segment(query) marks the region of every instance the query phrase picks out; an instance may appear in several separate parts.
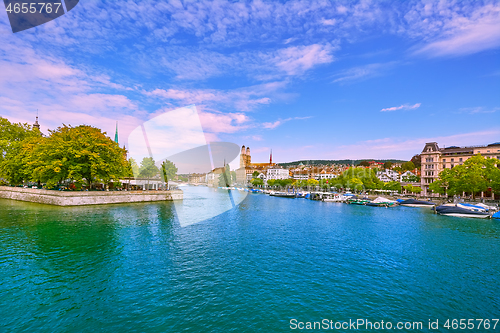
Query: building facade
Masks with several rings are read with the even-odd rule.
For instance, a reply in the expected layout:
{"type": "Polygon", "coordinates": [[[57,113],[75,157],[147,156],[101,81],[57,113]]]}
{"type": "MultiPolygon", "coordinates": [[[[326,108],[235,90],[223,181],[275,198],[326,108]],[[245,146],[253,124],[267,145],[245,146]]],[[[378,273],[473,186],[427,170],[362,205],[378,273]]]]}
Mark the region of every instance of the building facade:
{"type": "Polygon", "coordinates": [[[282,167],[275,166],[267,169],[266,174],[266,178],[267,180],[272,179],[277,180],[288,179],[289,177],[289,170],[282,167]]]}
{"type": "Polygon", "coordinates": [[[425,144],[421,154],[421,186],[423,195],[430,195],[429,185],[438,179],[440,172],[445,169],[450,169],[457,165],[461,165],[468,159],[475,155],[480,154],[486,158],[500,158],[500,142],[493,143],[488,145],[481,146],[459,147],[453,146],[445,148],[440,148],[436,142],[431,142],[425,144]]]}

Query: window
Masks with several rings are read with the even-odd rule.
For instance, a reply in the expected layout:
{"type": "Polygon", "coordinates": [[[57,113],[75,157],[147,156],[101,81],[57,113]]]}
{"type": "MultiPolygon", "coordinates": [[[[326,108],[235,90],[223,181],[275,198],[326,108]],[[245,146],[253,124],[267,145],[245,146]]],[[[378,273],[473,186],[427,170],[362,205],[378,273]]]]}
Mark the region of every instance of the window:
{"type": "Polygon", "coordinates": [[[459,162],[462,162],[462,158],[459,158],[459,162]]]}
{"type": "Polygon", "coordinates": [[[454,158],[451,158],[451,162],[454,162],[454,158]]]}
{"type": "Polygon", "coordinates": [[[446,162],[446,159],[443,159],[443,162],[446,162]]]}

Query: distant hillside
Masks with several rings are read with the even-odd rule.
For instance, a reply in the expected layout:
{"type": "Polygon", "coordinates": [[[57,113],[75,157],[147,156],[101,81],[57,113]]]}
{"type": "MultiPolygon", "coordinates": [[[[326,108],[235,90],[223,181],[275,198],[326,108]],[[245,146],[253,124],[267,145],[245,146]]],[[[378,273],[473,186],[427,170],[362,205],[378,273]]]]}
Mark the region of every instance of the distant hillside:
{"type": "Polygon", "coordinates": [[[360,163],[362,161],[373,161],[380,162],[384,163],[388,161],[393,163],[406,162],[406,161],[394,159],[386,159],[382,160],[372,159],[349,160],[346,159],[344,160],[304,160],[291,162],[281,163],[277,163],[280,165],[284,167],[296,166],[300,164],[301,163],[305,165],[328,165],[335,164],[339,165],[344,164],[352,164],[356,165],[360,163]]]}

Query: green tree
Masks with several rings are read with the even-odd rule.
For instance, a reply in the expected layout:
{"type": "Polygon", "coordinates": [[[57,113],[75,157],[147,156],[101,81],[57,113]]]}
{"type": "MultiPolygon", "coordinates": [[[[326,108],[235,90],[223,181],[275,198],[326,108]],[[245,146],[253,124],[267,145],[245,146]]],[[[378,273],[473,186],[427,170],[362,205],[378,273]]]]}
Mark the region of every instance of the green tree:
{"type": "Polygon", "coordinates": [[[277,180],[272,179],[268,179],[267,182],[268,185],[272,187],[273,186],[275,185],[276,181],[277,180]]]}
{"type": "Polygon", "coordinates": [[[177,173],[178,169],[174,164],[174,163],[168,160],[164,160],[166,161],[163,161],[160,167],[161,173],[165,183],[168,189],[168,181],[173,179],[177,173]]]}
{"type": "Polygon", "coordinates": [[[421,167],[421,156],[418,154],[417,154],[413,156],[410,161],[413,163],[416,168],[420,169],[421,167]]]}
{"type": "Polygon", "coordinates": [[[258,171],[254,171],[252,174],[252,178],[257,178],[259,176],[260,172],[258,171]]]}
{"type": "Polygon", "coordinates": [[[411,193],[417,193],[417,194],[421,192],[422,190],[421,188],[410,184],[407,185],[403,187],[406,191],[407,191],[411,193]]]}
{"type": "Polygon", "coordinates": [[[392,181],[385,183],[383,187],[384,190],[395,191],[401,192],[401,188],[402,188],[400,183],[396,181],[392,181]]]}
{"type": "Polygon", "coordinates": [[[139,177],[139,167],[137,163],[134,158],[130,158],[128,161],[127,176],[132,177],[139,177]]]}
{"type": "Polygon", "coordinates": [[[127,170],[126,151],[97,128],[85,125],[74,127],[64,125],[53,131],[49,131],[50,135],[43,143],[37,146],[33,153],[34,158],[32,162],[34,166],[33,177],[47,183],[49,187],[67,179],[82,182],[84,178],[89,185],[96,180],[108,183],[112,179],[117,180],[126,174],[127,170]]]}
{"type": "Polygon", "coordinates": [[[384,163],[384,169],[391,169],[393,164],[392,162],[388,161],[384,163]]]}
{"type": "Polygon", "coordinates": [[[447,189],[443,180],[437,179],[439,180],[437,180],[433,182],[429,185],[429,189],[433,191],[432,192],[440,194],[446,194],[446,191],[447,189]]]}
{"type": "Polygon", "coordinates": [[[368,161],[362,161],[357,165],[360,166],[365,167],[369,167],[370,165],[368,161]]]}
{"type": "Polygon", "coordinates": [[[319,183],[319,181],[315,179],[308,179],[307,182],[307,186],[317,186],[319,183]]]}
{"type": "Polygon", "coordinates": [[[141,165],[139,171],[139,176],[145,178],[148,180],[147,185],[148,185],[147,189],[149,189],[149,186],[150,178],[155,176],[160,172],[158,168],[155,164],[154,158],[150,157],[144,157],[142,161],[141,160],[141,165]]]}
{"type": "Polygon", "coordinates": [[[24,140],[41,138],[41,133],[35,128],[34,130],[29,124],[11,123],[5,118],[0,117],[0,177],[6,178],[8,180],[13,184],[18,184],[24,181],[26,176],[23,162],[26,163],[26,151],[20,151],[27,148],[23,146],[29,142],[24,140]],[[24,154],[22,162],[19,154],[24,154]]]}
{"type": "Polygon", "coordinates": [[[35,152],[40,144],[44,141],[44,138],[40,136],[30,137],[25,139],[21,142],[14,144],[18,147],[11,149],[5,156],[5,160],[1,163],[3,176],[7,179],[10,184],[15,185],[24,183],[26,181],[37,181],[40,185],[40,178],[34,175],[34,169],[39,161],[35,155],[35,152]]]}
{"type": "Polygon", "coordinates": [[[410,171],[415,169],[415,166],[413,162],[411,161],[409,161],[402,164],[402,169],[405,171],[410,171]]]}
{"type": "Polygon", "coordinates": [[[255,186],[262,186],[264,184],[262,179],[258,178],[253,178],[251,181],[252,185],[255,186]]]}
{"type": "Polygon", "coordinates": [[[378,179],[374,170],[365,168],[355,167],[357,168],[350,168],[341,175],[336,179],[336,183],[341,186],[345,188],[362,189],[363,187],[367,189],[380,189],[384,186],[383,182],[378,179]]]}
{"type": "Polygon", "coordinates": [[[461,184],[461,186],[465,192],[472,193],[473,199],[475,198],[475,193],[485,191],[487,190],[489,185],[487,172],[488,170],[488,164],[485,158],[479,154],[466,160],[462,166],[457,166],[461,168],[457,169],[457,171],[461,171],[463,166],[463,178],[461,184]]]}
{"type": "Polygon", "coordinates": [[[229,165],[226,165],[223,172],[219,175],[218,186],[221,187],[229,187],[231,184],[231,178],[232,178],[229,165]]]}
{"type": "Polygon", "coordinates": [[[362,190],[363,186],[363,182],[360,178],[354,177],[350,179],[348,187],[355,190],[362,190]]]}

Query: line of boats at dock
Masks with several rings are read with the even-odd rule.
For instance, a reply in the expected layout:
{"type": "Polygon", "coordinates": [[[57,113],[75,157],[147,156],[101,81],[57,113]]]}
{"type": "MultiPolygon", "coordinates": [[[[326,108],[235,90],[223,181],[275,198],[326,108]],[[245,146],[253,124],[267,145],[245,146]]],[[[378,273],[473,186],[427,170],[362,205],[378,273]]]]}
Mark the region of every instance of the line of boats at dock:
{"type": "Polygon", "coordinates": [[[472,204],[461,202],[451,203],[447,203],[439,205],[436,202],[413,199],[400,199],[394,200],[383,197],[378,197],[372,200],[367,197],[359,197],[352,193],[314,192],[299,191],[295,192],[285,192],[260,189],[228,188],[223,189],[228,189],[246,191],[254,193],[261,193],[276,197],[289,198],[302,198],[326,202],[333,202],[367,206],[378,207],[391,207],[400,206],[426,208],[431,209],[437,214],[447,216],[477,218],[493,218],[500,219],[499,206],[491,206],[481,203],[472,204]]]}

